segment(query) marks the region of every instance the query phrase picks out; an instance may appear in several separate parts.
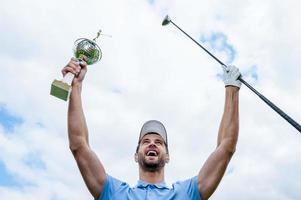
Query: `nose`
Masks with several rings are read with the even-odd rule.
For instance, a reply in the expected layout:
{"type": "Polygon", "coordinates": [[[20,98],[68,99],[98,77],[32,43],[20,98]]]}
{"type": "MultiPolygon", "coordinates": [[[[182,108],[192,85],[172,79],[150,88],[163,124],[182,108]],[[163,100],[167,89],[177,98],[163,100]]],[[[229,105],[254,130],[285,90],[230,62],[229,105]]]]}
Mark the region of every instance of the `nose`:
{"type": "Polygon", "coordinates": [[[154,141],[152,141],[149,143],[149,147],[156,147],[156,145],[154,141]]]}

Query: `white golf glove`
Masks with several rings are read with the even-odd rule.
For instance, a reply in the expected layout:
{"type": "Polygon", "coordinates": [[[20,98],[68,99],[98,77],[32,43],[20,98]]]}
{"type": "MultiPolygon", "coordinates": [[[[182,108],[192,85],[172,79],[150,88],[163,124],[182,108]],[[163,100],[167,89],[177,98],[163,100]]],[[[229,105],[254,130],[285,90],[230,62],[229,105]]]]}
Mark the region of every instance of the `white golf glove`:
{"type": "Polygon", "coordinates": [[[223,76],[223,80],[225,84],[226,88],[228,86],[235,86],[239,88],[240,88],[241,84],[241,81],[237,80],[240,75],[241,75],[238,68],[234,66],[229,65],[227,69],[223,69],[224,71],[223,76]]]}

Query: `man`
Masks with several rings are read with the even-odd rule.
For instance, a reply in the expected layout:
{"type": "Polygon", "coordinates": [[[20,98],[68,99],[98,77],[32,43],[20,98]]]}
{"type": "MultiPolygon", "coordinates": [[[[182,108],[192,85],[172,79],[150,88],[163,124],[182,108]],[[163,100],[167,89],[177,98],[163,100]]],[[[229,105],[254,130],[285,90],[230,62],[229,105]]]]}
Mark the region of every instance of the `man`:
{"type": "Polygon", "coordinates": [[[238,112],[239,92],[241,84],[237,79],[240,75],[238,68],[231,66],[224,72],[223,77],[225,85],[225,102],[224,111],[220,125],[217,141],[217,147],[209,157],[199,172],[197,176],[183,181],[174,183],[171,188],[167,187],[164,182],[164,166],[169,160],[167,136],[165,128],[159,121],[153,120],[146,122],[141,129],[137,149],[135,155],[135,160],[139,166],[139,180],[136,186],[132,188],[127,184],[106,174],[105,170],[102,164],[90,147],[88,137],[88,131],[82,107],[81,96],[82,85],[87,69],[86,63],[79,64],[76,59],[72,58],[70,62],[63,68],[62,73],[72,72],[76,75],[73,81],[68,110],[68,132],[70,148],[79,168],[83,178],[90,192],[95,199],[104,200],[121,200],[125,199],[138,200],[142,199],[157,200],[201,200],[206,200],[212,195],[222,178],[229,162],[235,151],[238,136],[239,120],[238,112]]]}

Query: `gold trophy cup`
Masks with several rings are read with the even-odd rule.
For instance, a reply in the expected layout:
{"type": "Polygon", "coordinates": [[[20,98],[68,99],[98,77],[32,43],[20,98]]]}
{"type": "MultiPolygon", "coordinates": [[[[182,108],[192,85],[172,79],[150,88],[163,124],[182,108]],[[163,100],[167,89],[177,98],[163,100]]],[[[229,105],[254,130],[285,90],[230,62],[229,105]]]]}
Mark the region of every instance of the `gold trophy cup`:
{"type": "MultiPolygon", "coordinates": [[[[97,36],[92,40],[84,38],[80,38],[75,41],[74,44],[74,50],[73,48],[74,55],[78,60],[79,63],[83,61],[84,60],[88,65],[92,65],[100,60],[102,56],[102,52],[100,48],[96,43],[96,39],[101,35],[101,29],[97,34],[97,36]]],[[[71,90],[71,86],[74,76],[75,75],[70,72],[64,76],[62,80],[55,80],[52,82],[50,94],[60,99],[67,101],[70,95],[71,90]]]]}

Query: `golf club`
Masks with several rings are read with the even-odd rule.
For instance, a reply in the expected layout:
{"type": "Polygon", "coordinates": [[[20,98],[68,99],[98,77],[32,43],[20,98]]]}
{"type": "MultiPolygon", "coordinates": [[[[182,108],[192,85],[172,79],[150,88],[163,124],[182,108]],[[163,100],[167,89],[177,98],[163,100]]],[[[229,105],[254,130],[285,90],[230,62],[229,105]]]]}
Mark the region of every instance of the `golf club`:
{"type": "MultiPolygon", "coordinates": [[[[264,96],[255,89],[245,81],[242,77],[243,76],[239,76],[238,79],[239,80],[251,90],[261,99],[275,111],[289,123],[294,127],[301,133],[301,126],[294,120],[279,108],[264,96]]],[[[228,67],[221,61],[217,58],[210,52],[204,47],[195,40],[177,25],[170,19],[168,15],[167,14],[162,23],[162,27],[171,23],[172,24],[193,41],[206,52],[220,64],[226,71],[228,67]]]]}

